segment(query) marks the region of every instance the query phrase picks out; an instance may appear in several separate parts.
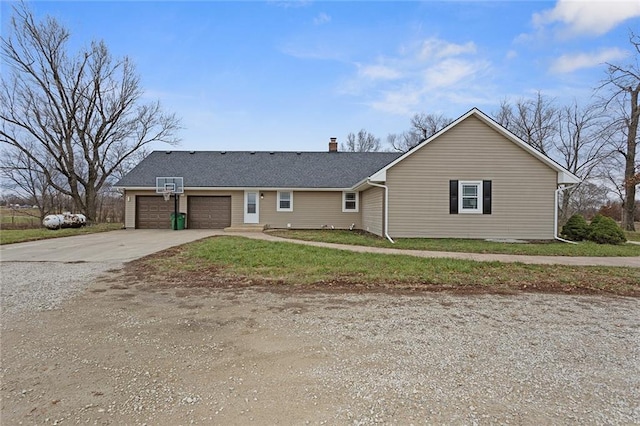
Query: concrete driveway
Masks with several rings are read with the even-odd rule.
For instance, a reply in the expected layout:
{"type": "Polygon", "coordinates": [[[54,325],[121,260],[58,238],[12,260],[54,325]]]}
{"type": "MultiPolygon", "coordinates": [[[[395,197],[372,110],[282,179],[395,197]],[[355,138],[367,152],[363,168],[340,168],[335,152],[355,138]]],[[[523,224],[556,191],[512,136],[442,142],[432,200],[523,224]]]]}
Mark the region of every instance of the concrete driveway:
{"type": "Polygon", "coordinates": [[[22,262],[26,261],[41,262],[73,262],[77,261],[94,262],[124,262],[132,260],[175,246],[222,233],[220,230],[120,230],[108,232],[58,238],[0,246],[0,262],[22,262]]]}

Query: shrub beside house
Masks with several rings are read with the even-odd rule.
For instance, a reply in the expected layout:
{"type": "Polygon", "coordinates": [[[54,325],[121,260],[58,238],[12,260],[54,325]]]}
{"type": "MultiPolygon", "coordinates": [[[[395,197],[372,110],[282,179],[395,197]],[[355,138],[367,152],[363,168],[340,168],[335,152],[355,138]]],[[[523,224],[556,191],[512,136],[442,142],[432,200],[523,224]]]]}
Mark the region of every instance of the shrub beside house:
{"type": "Polygon", "coordinates": [[[562,236],[572,241],[578,241],[587,240],[602,244],[621,244],[626,242],[626,238],[622,230],[612,218],[597,214],[589,225],[581,214],[574,214],[562,228],[562,236]]]}

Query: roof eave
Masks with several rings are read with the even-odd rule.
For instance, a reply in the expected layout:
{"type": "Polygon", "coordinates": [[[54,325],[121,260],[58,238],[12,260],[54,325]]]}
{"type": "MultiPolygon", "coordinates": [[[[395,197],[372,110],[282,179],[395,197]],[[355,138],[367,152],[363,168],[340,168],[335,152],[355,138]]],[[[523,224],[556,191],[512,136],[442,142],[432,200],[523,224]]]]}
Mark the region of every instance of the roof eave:
{"type": "Polygon", "coordinates": [[[580,183],[583,180],[571,173],[566,171],[559,171],[558,174],[557,180],[557,184],[568,185],[572,185],[580,183]]]}

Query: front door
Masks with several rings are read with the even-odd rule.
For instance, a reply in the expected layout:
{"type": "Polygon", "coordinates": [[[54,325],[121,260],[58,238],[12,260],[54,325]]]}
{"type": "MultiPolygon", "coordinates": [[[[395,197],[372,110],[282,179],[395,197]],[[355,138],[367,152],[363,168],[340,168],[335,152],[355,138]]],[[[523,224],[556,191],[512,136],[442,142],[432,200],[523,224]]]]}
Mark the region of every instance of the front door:
{"type": "Polygon", "coordinates": [[[251,224],[255,224],[259,223],[259,192],[245,191],[244,196],[244,223],[251,224]]]}

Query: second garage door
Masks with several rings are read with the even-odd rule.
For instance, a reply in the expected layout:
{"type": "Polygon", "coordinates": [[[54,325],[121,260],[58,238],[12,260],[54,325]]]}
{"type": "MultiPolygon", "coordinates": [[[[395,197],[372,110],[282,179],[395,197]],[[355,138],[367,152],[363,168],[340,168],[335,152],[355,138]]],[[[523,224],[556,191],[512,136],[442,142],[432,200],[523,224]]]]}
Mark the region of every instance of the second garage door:
{"type": "Polygon", "coordinates": [[[231,226],[231,196],[188,196],[188,214],[187,227],[191,229],[219,229],[231,226]]]}

